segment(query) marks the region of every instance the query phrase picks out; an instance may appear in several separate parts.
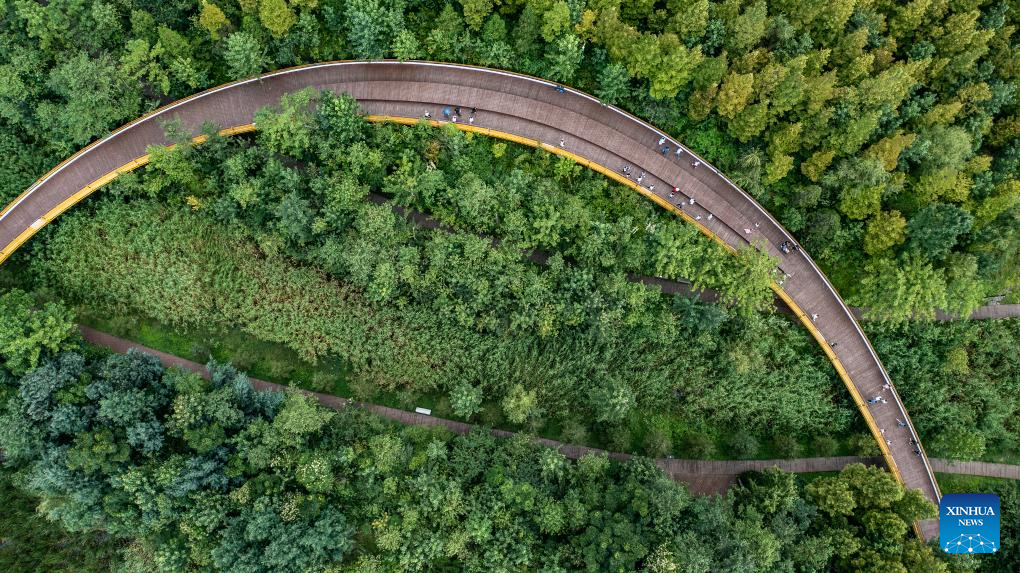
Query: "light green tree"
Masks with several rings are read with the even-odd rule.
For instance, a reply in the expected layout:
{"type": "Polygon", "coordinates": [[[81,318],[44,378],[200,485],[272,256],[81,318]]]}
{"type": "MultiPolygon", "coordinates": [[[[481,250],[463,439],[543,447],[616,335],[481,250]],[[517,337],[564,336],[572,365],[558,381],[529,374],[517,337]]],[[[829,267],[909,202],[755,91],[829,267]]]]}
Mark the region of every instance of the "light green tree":
{"type": "Polygon", "coordinates": [[[73,341],[76,331],[72,312],[59,303],[47,303],[37,310],[33,308],[33,301],[28,294],[20,290],[12,290],[0,296],[0,355],[6,368],[14,374],[19,375],[37,366],[44,353],[56,354],[61,351],[75,346],[73,341]]]}

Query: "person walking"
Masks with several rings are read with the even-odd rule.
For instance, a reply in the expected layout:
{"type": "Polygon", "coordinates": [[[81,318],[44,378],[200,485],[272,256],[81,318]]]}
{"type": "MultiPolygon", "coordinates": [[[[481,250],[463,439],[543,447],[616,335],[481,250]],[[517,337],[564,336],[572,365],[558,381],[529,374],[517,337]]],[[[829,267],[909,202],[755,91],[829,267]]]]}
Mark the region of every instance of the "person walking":
{"type": "Polygon", "coordinates": [[[815,313],[811,315],[811,318],[812,322],[816,322],[819,317],[820,316],[816,313],[815,313]]]}
{"type": "Polygon", "coordinates": [[[712,213],[709,213],[707,217],[707,220],[713,220],[714,216],[712,213]]]}
{"type": "Polygon", "coordinates": [[[425,119],[427,119],[427,120],[431,119],[431,115],[429,111],[426,111],[424,115],[425,119]]]}
{"type": "Polygon", "coordinates": [[[663,137],[662,136],[658,142],[658,145],[661,146],[665,143],[666,139],[664,136],[663,137]]]}
{"type": "Polygon", "coordinates": [[[560,147],[563,148],[565,147],[565,139],[563,138],[561,138],[559,144],[560,147]]]}
{"type": "Polygon", "coordinates": [[[700,166],[700,161],[696,160],[695,160],[692,165],[693,168],[696,168],[700,166]]]}
{"type": "Polygon", "coordinates": [[[675,154],[677,158],[680,158],[683,152],[683,148],[678,145],[676,149],[675,154]]]}
{"type": "Polygon", "coordinates": [[[670,150],[670,147],[667,145],[662,148],[662,154],[664,157],[667,156],[670,150]]]}
{"type": "Polygon", "coordinates": [[[691,197],[689,200],[689,204],[692,205],[694,205],[696,201],[695,202],[695,198],[691,197]]]}

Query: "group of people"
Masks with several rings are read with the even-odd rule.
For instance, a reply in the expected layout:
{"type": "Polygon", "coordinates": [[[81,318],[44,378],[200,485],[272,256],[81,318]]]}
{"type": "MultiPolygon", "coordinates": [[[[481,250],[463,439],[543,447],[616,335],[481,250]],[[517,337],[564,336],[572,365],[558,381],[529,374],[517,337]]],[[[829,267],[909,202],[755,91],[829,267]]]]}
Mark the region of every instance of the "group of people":
{"type": "MultiPolygon", "coordinates": [[[[909,443],[914,446],[913,453],[918,456],[923,455],[918,442],[912,435],[909,439],[909,443]]],[[[885,404],[889,402],[881,395],[877,395],[867,401],[871,405],[879,403],[885,404]]],[[[907,423],[897,417],[897,426],[901,428],[909,428],[907,423]]],[[[891,391],[892,389],[891,384],[887,382],[882,385],[882,391],[891,391]]],[[[892,445],[892,440],[886,437],[885,440],[887,445],[892,445]]],[[[882,428],[879,430],[884,438],[886,435],[886,430],[882,428]]]]}
{"type": "MultiPolygon", "coordinates": [[[[447,120],[457,123],[462,114],[462,108],[458,106],[453,107],[445,106],[442,111],[443,117],[447,120]]],[[[475,120],[475,115],[477,111],[476,107],[471,107],[468,122],[469,124],[473,124],[475,120]]],[[[431,119],[431,113],[427,110],[424,115],[425,119],[427,120],[431,119]]]]}

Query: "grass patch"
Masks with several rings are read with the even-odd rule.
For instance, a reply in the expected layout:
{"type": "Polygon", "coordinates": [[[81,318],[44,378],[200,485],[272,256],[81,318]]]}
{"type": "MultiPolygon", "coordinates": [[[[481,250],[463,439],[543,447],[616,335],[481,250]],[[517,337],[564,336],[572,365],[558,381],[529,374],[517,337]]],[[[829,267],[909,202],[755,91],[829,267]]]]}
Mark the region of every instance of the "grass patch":
{"type": "Polygon", "coordinates": [[[1016,480],[1001,478],[956,474],[936,473],[936,478],[943,494],[948,493],[980,493],[993,492],[995,488],[1001,486],[1012,483],[1016,483],[1016,480]]]}

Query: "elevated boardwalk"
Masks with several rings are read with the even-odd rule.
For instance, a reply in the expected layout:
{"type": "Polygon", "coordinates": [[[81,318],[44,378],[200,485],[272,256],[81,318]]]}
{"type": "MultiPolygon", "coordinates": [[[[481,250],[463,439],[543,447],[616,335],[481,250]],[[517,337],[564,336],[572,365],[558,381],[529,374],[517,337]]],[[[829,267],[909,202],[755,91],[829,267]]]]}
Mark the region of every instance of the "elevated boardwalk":
{"type": "MultiPolygon", "coordinates": [[[[450,64],[382,61],[324,63],[289,69],[215,88],[163,107],[83,149],[40,179],[0,214],[0,263],[48,222],[117,176],[147,163],[146,146],[166,143],[160,124],[175,118],[196,135],[204,122],[216,123],[228,134],[251,131],[254,113],[263,106],[276,104],[281,95],[307,87],[352,93],[372,121],[415,122],[428,111],[435,120],[446,106],[477,107],[476,121],[470,126],[463,117],[456,127],[537,147],[570,158],[627,185],[684,219],[732,251],[758,243],[780,261],[779,268],[790,277],[773,288],[826,351],[868,424],[892,473],[908,487],[919,489],[937,505],[941,495],[926,454],[909,440],[919,441],[901,401],[884,368],[848,307],[804,250],[783,254],[777,246],[793,237],[752,198],[687,148],[679,159],[673,152],[681,144],[642,120],[575,90],[561,89],[547,81],[501,71],[450,64]],[[619,172],[624,164],[647,174],[640,186],[619,172]],[[680,186],[682,193],[671,200],[667,195],[672,186],[680,186]],[[671,152],[662,155],[658,141],[664,137],[671,152]],[[864,400],[879,395],[886,400],[870,406],[864,400]]],[[[928,539],[938,534],[937,519],[917,525],[917,533],[928,539]]]]}

